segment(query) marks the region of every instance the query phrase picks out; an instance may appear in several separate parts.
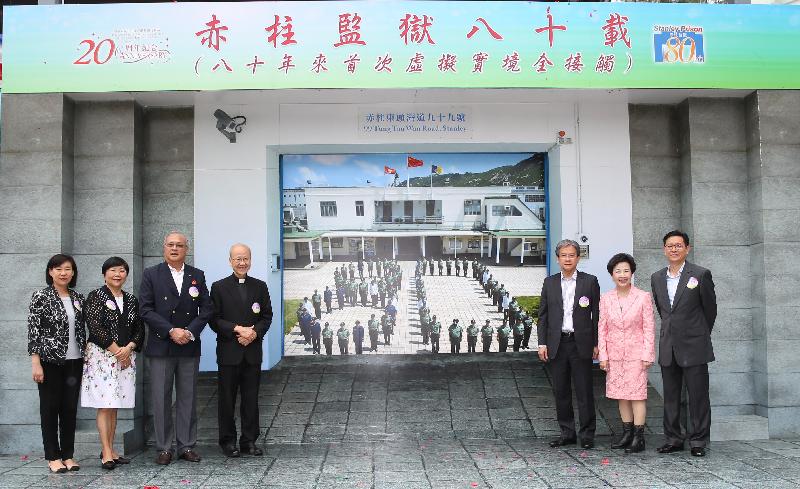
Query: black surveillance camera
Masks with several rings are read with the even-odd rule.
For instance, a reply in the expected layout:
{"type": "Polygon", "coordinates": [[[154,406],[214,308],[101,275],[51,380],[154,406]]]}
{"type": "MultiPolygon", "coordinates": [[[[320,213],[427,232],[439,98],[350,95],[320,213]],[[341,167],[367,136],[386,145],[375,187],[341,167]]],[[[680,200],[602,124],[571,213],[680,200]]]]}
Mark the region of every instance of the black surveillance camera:
{"type": "Polygon", "coordinates": [[[584,243],[588,242],[589,238],[585,235],[583,235],[580,237],[580,241],[583,243],[584,243]]]}
{"type": "Polygon", "coordinates": [[[246,118],[243,116],[230,117],[227,113],[220,109],[216,109],[213,114],[217,120],[216,125],[217,130],[224,135],[228,139],[230,143],[236,143],[236,134],[242,132],[242,126],[246,124],[246,118]]]}

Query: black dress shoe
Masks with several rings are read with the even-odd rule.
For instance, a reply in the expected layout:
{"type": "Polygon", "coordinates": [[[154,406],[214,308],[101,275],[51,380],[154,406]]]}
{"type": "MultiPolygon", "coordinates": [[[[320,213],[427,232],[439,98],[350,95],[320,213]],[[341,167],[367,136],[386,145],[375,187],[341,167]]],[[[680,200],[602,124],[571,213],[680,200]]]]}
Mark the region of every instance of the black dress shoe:
{"type": "Polygon", "coordinates": [[[199,454],[192,449],[187,449],[179,455],[179,458],[191,462],[200,462],[201,458],[199,454]]]}
{"type": "Polygon", "coordinates": [[[234,445],[227,445],[222,447],[222,450],[225,456],[234,458],[240,456],[240,452],[238,448],[234,445]]]}
{"type": "Polygon", "coordinates": [[[697,457],[704,457],[706,453],[705,448],[703,447],[691,447],[691,455],[697,457]]]}
{"type": "Polygon", "coordinates": [[[571,438],[567,439],[563,438],[558,438],[560,439],[556,439],[549,442],[549,446],[552,448],[555,448],[568,445],[575,445],[577,442],[576,438],[571,438]]]}
{"type": "Polygon", "coordinates": [[[263,456],[263,450],[259,447],[254,444],[252,445],[242,445],[241,450],[243,454],[254,456],[263,456]]]}
{"type": "Polygon", "coordinates": [[[581,444],[581,448],[585,449],[589,449],[594,448],[594,441],[592,440],[582,440],[581,444]]]}
{"type": "Polygon", "coordinates": [[[113,470],[115,469],[117,465],[113,460],[106,461],[104,462],[101,457],[101,465],[102,469],[107,470],[113,470]]]}
{"type": "Polygon", "coordinates": [[[131,460],[125,457],[121,456],[119,457],[114,459],[114,462],[118,465],[126,465],[131,463],[131,460]]]}
{"type": "Polygon", "coordinates": [[[663,454],[667,454],[685,450],[683,445],[674,445],[667,443],[656,449],[657,452],[663,454]]]}
{"type": "Polygon", "coordinates": [[[167,450],[159,452],[156,459],[156,463],[160,465],[169,465],[172,460],[172,452],[167,450]]]}

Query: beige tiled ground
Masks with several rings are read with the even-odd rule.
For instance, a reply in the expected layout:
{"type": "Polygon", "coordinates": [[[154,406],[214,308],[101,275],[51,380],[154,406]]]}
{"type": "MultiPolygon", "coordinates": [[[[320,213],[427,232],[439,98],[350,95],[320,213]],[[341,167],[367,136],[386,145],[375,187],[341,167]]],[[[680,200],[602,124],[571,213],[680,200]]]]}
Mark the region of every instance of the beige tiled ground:
{"type": "MultiPolygon", "coordinates": [[[[434,276],[424,276],[429,306],[445,330],[457,317],[465,328],[471,319],[475,319],[477,324],[481,325],[490,318],[495,326],[501,318],[476,280],[472,279],[470,271],[469,277],[438,276],[438,270],[434,276]]],[[[430,345],[423,345],[419,327],[419,318],[416,307],[417,301],[413,280],[414,261],[402,261],[401,265],[403,272],[403,286],[399,295],[397,325],[390,346],[384,345],[382,334],[379,338],[378,353],[430,353],[430,345]]],[[[316,287],[321,294],[327,284],[332,288],[334,267],[342,263],[323,263],[319,268],[300,270],[287,270],[284,274],[284,294],[287,299],[310,297],[316,287]]],[[[539,295],[546,272],[544,267],[502,267],[496,266],[491,268],[491,272],[513,295],[539,295]]],[[[334,309],[331,314],[323,313],[322,322],[330,322],[332,326],[344,321],[350,331],[357,319],[365,326],[373,312],[379,319],[382,311],[370,307],[348,306],[339,311],[335,296],[333,302],[334,309]]],[[[311,345],[305,345],[297,325],[285,339],[285,355],[312,355],[311,345]]],[[[450,346],[447,335],[443,334],[440,340],[440,353],[450,353],[450,346]]],[[[333,354],[338,356],[338,344],[334,338],[333,354]]],[[[466,334],[460,352],[466,353],[466,334]]],[[[497,351],[497,342],[495,338],[491,351],[497,351]]],[[[355,353],[351,337],[350,354],[355,353]]],[[[364,342],[366,348],[369,344],[368,334],[364,342]]],[[[536,345],[535,334],[530,344],[536,345]]],[[[365,349],[364,354],[375,354],[365,349]]],[[[482,347],[479,339],[478,350],[482,347]]]]}

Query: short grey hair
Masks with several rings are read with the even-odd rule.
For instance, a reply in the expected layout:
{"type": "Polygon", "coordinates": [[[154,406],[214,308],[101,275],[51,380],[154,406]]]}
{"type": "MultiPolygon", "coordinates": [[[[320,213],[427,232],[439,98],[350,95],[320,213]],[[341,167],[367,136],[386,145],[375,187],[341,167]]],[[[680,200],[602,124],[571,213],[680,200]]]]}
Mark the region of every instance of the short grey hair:
{"type": "Polygon", "coordinates": [[[182,232],[173,230],[173,231],[168,232],[164,237],[163,244],[166,245],[168,237],[175,235],[179,236],[183,238],[188,248],[189,244],[189,240],[187,236],[183,233],[182,232]]]}
{"type": "Polygon", "coordinates": [[[569,239],[564,239],[560,241],[556,244],[555,252],[556,256],[559,256],[560,250],[566,247],[573,247],[577,255],[580,255],[580,245],[576,241],[569,239]]]}

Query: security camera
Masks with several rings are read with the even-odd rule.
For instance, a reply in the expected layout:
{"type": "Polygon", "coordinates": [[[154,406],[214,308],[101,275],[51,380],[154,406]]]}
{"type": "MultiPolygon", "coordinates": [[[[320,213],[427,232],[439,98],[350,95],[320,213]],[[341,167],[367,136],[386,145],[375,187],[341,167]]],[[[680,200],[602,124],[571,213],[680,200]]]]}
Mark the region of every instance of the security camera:
{"type": "Polygon", "coordinates": [[[587,237],[589,236],[583,235],[580,237],[580,241],[583,243],[584,243],[588,242],[589,238],[587,237]]]}
{"type": "Polygon", "coordinates": [[[246,118],[243,116],[230,117],[227,113],[220,109],[216,109],[213,115],[217,119],[216,126],[217,130],[227,138],[231,144],[236,142],[236,134],[242,132],[242,126],[246,124],[246,118]]]}

